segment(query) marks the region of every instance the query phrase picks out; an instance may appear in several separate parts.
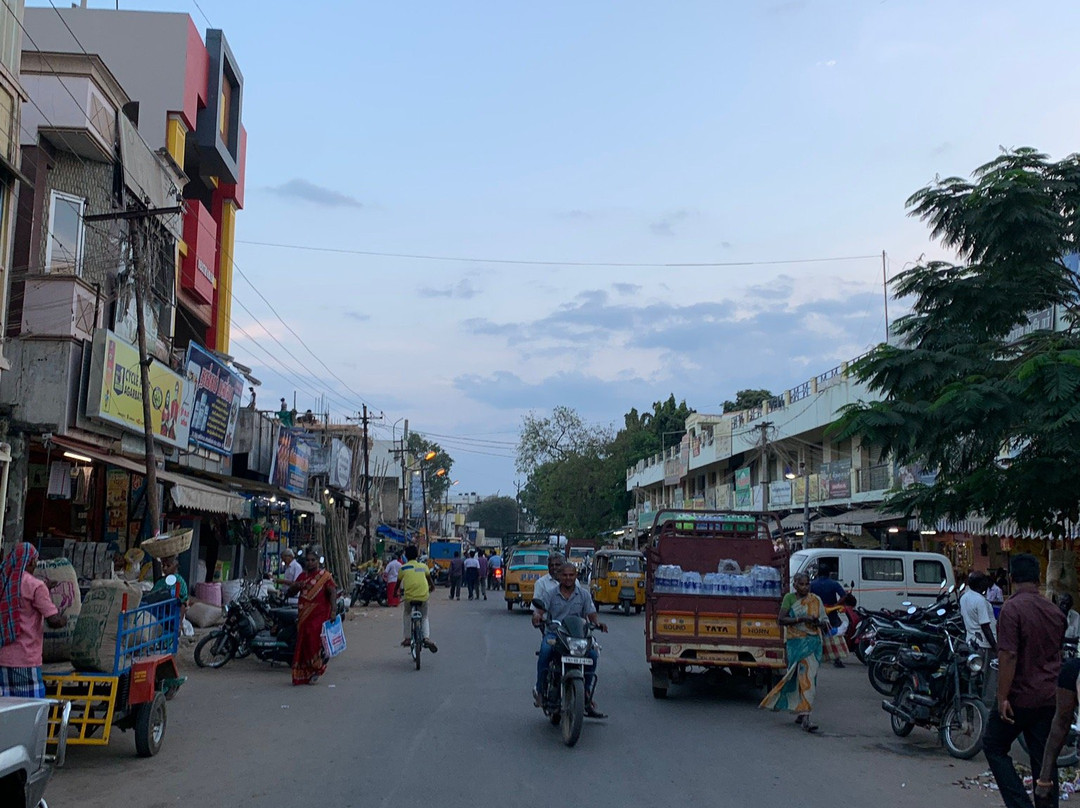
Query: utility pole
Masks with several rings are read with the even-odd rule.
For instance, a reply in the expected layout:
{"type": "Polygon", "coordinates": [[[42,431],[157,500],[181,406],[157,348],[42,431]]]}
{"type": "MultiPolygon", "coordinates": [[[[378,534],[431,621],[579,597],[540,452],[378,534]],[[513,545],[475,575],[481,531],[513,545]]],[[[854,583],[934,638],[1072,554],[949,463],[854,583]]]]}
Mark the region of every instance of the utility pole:
{"type": "Polygon", "coordinates": [[[150,208],[147,203],[144,208],[103,214],[88,215],[83,217],[86,222],[125,220],[133,222],[130,244],[132,253],[141,393],[144,426],[146,518],[151,536],[156,535],[160,527],[161,513],[161,504],[158,493],[156,461],[154,445],[149,367],[152,360],[148,353],[144,305],[145,295],[150,292],[149,274],[147,263],[156,254],[149,251],[148,224],[154,217],[182,213],[182,207],[150,208]]]}
{"type": "Polygon", "coordinates": [[[362,413],[363,442],[362,447],[364,486],[365,532],[362,556],[364,560],[370,559],[372,551],[371,542],[370,482],[370,457],[368,441],[368,416],[367,405],[364,403],[362,413]]]}
{"type": "Polygon", "coordinates": [[[888,282],[887,273],[887,255],[883,249],[882,254],[883,286],[884,300],[885,332],[885,340],[887,344],[889,340],[888,296],[888,290],[887,286],[888,282]]]}
{"type": "Polygon", "coordinates": [[[769,421],[764,421],[755,428],[761,430],[761,458],[760,462],[761,466],[759,478],[762,486],[762,511],[768,511],[768,501],[767,462],[768,430],[773,424],[769,421]]]}

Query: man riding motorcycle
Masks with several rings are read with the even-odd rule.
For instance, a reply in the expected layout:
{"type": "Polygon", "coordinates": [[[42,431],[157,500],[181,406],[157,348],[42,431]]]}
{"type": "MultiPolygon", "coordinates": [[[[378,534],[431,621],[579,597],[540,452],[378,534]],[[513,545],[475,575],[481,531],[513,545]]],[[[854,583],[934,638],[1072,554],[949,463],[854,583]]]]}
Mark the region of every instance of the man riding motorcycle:
{"type": "MultiPolygon", "coordinates": [[[[557,589],[544,588],[542,592],[538,581],[534,597],[532,622],[535,627],[540,627],[547,620],[561,621],[572,615],[584,618],[604,632],[608,631],[607,625],[600,622],[589,591],[578,582],[576,566],[567,563],[560,566],[557,573],[559,585],[557,589]],[[545,609],[538,606],[535,601],[543,602],[545,609]]],[[[541,691],[545,673],[555,651],[555,634],[549,630],[545,630],[537,663],[537,678],[533,693],[535,706],[540,707],[542,703],[541,691]]],[[[593,718],[605,718],[606,714],[600,712],[592,698],[596,680],[596,671],[598,664],[598,654],[594,647],[587,654],[594,661],[585,676],[586,716],[593,718]]]]}

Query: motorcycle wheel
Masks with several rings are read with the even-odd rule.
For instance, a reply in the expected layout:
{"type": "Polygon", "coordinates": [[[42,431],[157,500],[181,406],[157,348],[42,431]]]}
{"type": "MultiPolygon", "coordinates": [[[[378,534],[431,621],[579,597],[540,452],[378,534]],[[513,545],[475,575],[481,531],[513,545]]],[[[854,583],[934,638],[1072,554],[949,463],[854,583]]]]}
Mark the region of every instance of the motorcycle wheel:
{"type": "MultiPolygon", "coordinates": [[[[914,727],[914,723],[905,721],[900,717],[894,714],[890,714],[892,732],[898,737],[907,737],[912,731],[914,727]]],[[[900,689],[893,702],[894,706],[904,707],[910,702],[910,698],[913,694],[913,690],[910,684],[904,684],[900,689]]]]}
{"type": "Polygon", "coordinates": [[[385,597],[381,597],[378,601],[379,605],[382,607],[388,607],[388,599],[385,597]]]}
{"type": "Polygon", "coordinates": [[[988,710],[981,700],[972,696],[963,696],[958,704],[954,701],[944,712],[941,721],[942,741],[950,755],[956,758],[966,760],[974,757],[983,749],[983,735],[988,719],[988,710]]]}
{"type": "Polygon", "coordinates": [[[871,642],[867,640],[863,640],[856,644],[854,651],[856,656],[861,663],[865,665],[867,664],[867,649],[871,642]]]}
{"type": "Polygon", "coordinates": [[[561,711],[561,727],[563,742],[569,747],[574,746],[579,739],[582,727],[584,714],[584,685],[582,680],[577,678],[563,681],[563,689],[561,711]]]}
{"type": "Polygon", "coordinates": [[[229,662],[234,656],[237,648],[235,639],[224,630],[217,630],[204,637],[196,646],[194,653],[194,658],[198,667],[220,668],[229,662]]]}
{"type": "Polygon", "coordinates": [[[899,668],[892,662],[888,660],[873,660],[868,663],[868,678],[874,690],[883,695],[892,696],[896,694],[902,674],[899,668]]]}
{"type": "Polygon", "coordinates": [[[549,719],[553,726],[559,726],[561,721],[561,713],[557,710],[550,714],[549,719]]]}

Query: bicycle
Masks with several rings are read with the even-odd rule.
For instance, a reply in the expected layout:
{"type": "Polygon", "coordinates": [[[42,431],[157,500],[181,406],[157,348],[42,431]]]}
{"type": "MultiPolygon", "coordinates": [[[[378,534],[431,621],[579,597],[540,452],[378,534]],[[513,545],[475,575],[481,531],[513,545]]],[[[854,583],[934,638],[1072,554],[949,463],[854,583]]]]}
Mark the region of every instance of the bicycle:
{"type": "Polygon", "coordinates": [[[410,654],[414,661],[416,670],[419,670],[421,666],[421,653],[424,647],[422,602],[420,601],[410,601],[411,615],[410,654]]]}

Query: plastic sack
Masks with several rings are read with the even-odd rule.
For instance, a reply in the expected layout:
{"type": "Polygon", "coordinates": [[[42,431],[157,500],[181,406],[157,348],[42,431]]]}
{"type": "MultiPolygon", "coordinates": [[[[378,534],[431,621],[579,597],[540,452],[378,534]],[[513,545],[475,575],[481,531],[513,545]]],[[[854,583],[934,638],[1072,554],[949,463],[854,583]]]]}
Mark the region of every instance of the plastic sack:
{"type": "Polygon", "coordinates": [[[333,619],[324,623],[321,632],[321,637],[324,653],[327,658],[334,658],[346,649],[346,640],[340,614],[333,619]]]}
{"type": "Polygon", "coordinates": [[[718,573],[734,574],[737,575],[742,573],[742,566],[736,561],[732,559],[724,559],[719,562],[717,570],[718,573]]]}

